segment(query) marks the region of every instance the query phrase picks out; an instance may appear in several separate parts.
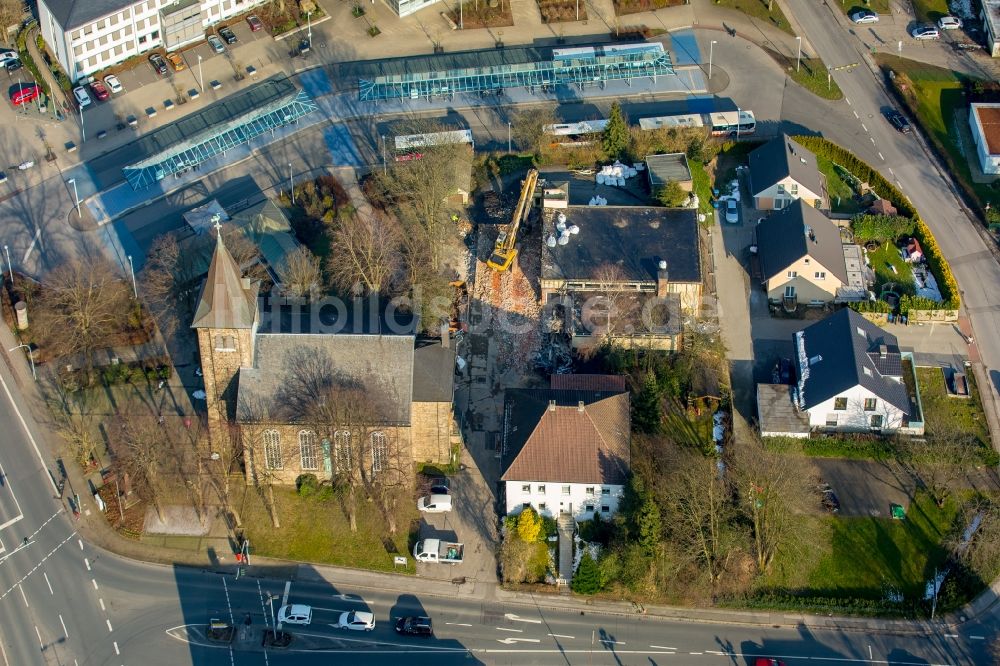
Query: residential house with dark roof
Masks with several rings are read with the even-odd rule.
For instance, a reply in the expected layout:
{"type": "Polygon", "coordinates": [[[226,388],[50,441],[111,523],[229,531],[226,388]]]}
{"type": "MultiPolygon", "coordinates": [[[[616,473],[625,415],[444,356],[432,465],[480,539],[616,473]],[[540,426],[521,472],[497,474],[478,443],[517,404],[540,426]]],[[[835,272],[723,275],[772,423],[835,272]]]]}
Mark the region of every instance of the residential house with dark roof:
{"type": "Polygon", "coordinates": [[[749,158],[750,177],[749,182],[755,208],[759,210],[780,210],[798,198],[814,208],[825,208],[825,186],[814,154],[786,135],[782,134],[750,153],[749,158]]]}
{"type": "Polygon", "coordinates": [[[797,379],[793,392],[793,401],[800,412],[807,416],[810,429],[824,431],[923,434],[923,426],[916,377],[912,367],[912,354],[901,351],[896,337],[875,325],[853,310],[845,308],[794,334],[793,338],[797,379]]]}
{"type": "Polygon", "coordinates": [[[516,514],[529,505],[541,514],[554,517],[565,514],[582,521],[598,514],[607,517],[617,512],[630,471],[630,424],[629,395],[621,378],[589,375],[575,380],[562,376],[553,376],[553,387],[545,389],[511,389],[506,392],[501,449],[501,479],[503,483],[505,513],[516,514]]]}
{"type": "Polygon", "coordinates": [[[848,270],[839,228],[821,212],[797,200],[782,210],[762,220],[755,228],[762,281],[771,303],[787,302],[819,305],[834,301],[849,282],[848,270]]]}
{"type": "Polygon", "coordinates": [[[411,318],[398,317],[375,321],[368,315],[382,316],[378,307],[363,308],[336,321],[305,306],[258,299],[258,286],[243,277],[218,232],[215,250],[192,323],[197,334],[206,395],[210,441],[218,442],[233,435],[235,425],[242,440],[248,482],[265,476],[279,483],[292,483],[305,472],[326,480],[339,473],[412,473],[415,462],[448,463],[457,437],[452,406],[455,353],[446,335],[441,342],[417,339],[411,318]],[[322,408],[310,409],[309,396],[315,397],[322,408]]]}

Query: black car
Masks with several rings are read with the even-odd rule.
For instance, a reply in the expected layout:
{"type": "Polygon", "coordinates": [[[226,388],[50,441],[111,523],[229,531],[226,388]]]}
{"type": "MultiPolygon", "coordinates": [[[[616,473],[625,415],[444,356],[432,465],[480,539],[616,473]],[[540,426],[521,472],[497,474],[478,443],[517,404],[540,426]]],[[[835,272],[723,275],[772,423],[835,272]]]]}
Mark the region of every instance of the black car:
{"type": "Polygon", "coordinates": [[[227,44],[231,45],[234,44],[238,41],[237,37],[230,27],[221,27],[217,30],[219,35],[227,44]]]}
{"type": "Polygon", "coordinates": [[[911,132],[911,126],[906,118],[899,111],[890,111],[887,117],[890,123],[898,131],[904,134],[911,132]]]}
{"type": "Polygon", "coordinates": [[[428,617],[422,616],[411,616],[407,617],[401,617],[396,621],[395,630],[398,634],[425,637],[429,637],[433,636],[432,620],[428,617]]]}
{"type": "Polygon", "coordinates": [[[22,68],[24,63],[19,59],[14,59],[12,60],[8,60],[5,65],[7,71],[12,72],[16,71],[22,68]]]}
{"type": "Polygon", "coordinates": [[[430,484],[430,494],[449,494],[450,483],[447,477],[440,476],[438,477],[432,477],[430,484]]]}
{"type": "Polygon", "coordinates": [[[148,60],[156,73],[162,76],[167,75],[168,71],[167,64],[163,57],[156,53],[154,53],[149,56],[148,60]]]}

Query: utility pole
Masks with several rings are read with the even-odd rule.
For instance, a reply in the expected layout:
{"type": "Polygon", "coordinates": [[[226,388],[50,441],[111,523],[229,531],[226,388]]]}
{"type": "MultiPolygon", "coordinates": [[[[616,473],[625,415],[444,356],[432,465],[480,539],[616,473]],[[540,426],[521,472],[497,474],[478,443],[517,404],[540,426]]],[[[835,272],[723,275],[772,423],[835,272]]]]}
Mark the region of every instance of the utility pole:
{"type": "Polygon", "coordinates": [[[310,49],[312,45],[311,19],[311,12],[307,12],[307,16],[308,36],[307,38],[309,43],[310,49]]]}
{"type": "Polygon", "coordinates": [[[135,299],[138,300],[136,280],[134,270],[133,258],[132,255],[128,255],[128,259],[133,286],[133,290],[135,299]]]}
{"type": "Polygon", "coordinates": [[[22,343],[8,350],[11,352],[19,348],[23,348],[26,350],[26,354],[29,360],[31,367],[34,380],[37,381],[37,376],[31,348],[26,344],[22,343]]]}
{"type": "Polygon", "coordinates": [[[714,50],[714,46],[717,42],[717,40],[712,40],[710,43],[710,48],[709,69],[708,78],[711,79],[712,77],[713,60],[714,50]]]}
{"type": "Polygon", "coordinates": [[[204,88],[202,70],[202,57],[200,54],[197,56],[198,62],[199,82],[200,90],[204,93],[204,88]]]}
{"type": "Polygon", "coordinates": [[[383,176],[387,175],[386,149],[386,137],[383,135],[381,136],[382,146],[383,176]]]}
{"type": "Polygon", "coordinates": [[[295,202],[294,183],[293,176],[292,163],[289,163],[290,185],[291,201],[294,206],[295,202]]]}
{"type": "Polygon", "coordinates": [[[14,276],[12,268],[12,263],[10,258],[9,249],[8,245],[4,244],[4,249],[7,260],[8,265],[8,269],[11,281],[11,286],[14,287],[14,276]]]}
{"type": "Polygon", "coordinates": [[[74,193],[75,207],[78,213],[78,219],[82,218],[82,212],[80,206],[80,201],[78,193],[77,186],[75,178],[71,179],[68,179],[68,183],[72,184],[74,193]]]}
{"type": "Polygon", "coordinates": [[[508,153],[512,153],[511,128],[511,123],[512,122],[508,121],[508,153]]]}
{"type": "Polygon", "coordinates": [[[796,72],[799,72],[800,68],[801,56],[801,46],[802,40],[801,36],[796,36],[797,44],[797,55],[796,72]]]}
{"type": "Polygon", "coordinates": [[[84,123],[83,108],[81,105],[79,108],[79,112],[81,128],[82,142],[86,141],[85,127],[84,123]]]}

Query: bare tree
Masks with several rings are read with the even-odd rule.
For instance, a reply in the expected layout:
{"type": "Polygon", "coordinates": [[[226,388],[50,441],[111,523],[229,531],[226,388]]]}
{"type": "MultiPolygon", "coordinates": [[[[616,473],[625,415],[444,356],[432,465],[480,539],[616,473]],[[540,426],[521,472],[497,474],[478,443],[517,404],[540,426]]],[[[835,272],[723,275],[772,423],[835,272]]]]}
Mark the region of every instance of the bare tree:
{"type": "Polygon", "coordinates": [[[517,146],[522,150],[530,150],[538,154],[541,150],[545,136],[544,131],[545,126],[558,123],[555,105],[546,104],[528,107],[522,106],[517,108],[510,116],[512,136],[517,146]]]}
{"type": "Polygon", "coordinates": [[[611,337],[613,333],[612,318],[618,315],[625,293],[624,284],[627,280],[627,275],[621,265],[612,263],[604,263],[595,268],[591,277],[596,282],[598,291],[602,295],[603,305],[606,309],[606,336],[611,337]]]}
{"type": "Polygon", "coordinates": [[[285,257],[278,271],[282,285],[289,294],[296,297],[309,299],[314,298],[319,291],[322,280],[322,274],[319,260],[306,246],[300,246],[285,257]]]}
{"type": "Polygon", "coordinates": [[[667,488],[667,503],[673,518],[669,523],[672,535],[694,557],[699,561],[708,573],[713,586],[726,568],[734,546],[731,524],[734,517],[734,509],[726,482],[720,477],[716,459],[696,452],[680,453],[676,463],[675,471],[667,488]]]}
{"type": "Polygon", "coordinates": [[[914,474],[931,495],[939,507],[943,506],[948,497],[955,491],[960,489],[968,471],[974,467],[978,458],[978,445],[975,435],[963,432],[950,423],[939,423],[927,437],[910,439],[905,446],[908,456],[907,465],[914,474]]]}
{"type": "Polygon", "coordinates": [[[72,456],[81,466],[85,466],[92,455],[99,440],[97,433],[98,418],[91,403],[95,394],[88,391],[70,392],[62,381],[53,377],[51,381],[45,383],[45,394],[55,430],[66,443],[72,456]]]}
{"type": "Polygon", "coordinates": [[[387,293],[399,271],[402,245],[398,225],[381,214],[363,215],[357,213],[341,221],[330,233],[330,255],[326,266],[334,284],[344,292],[354,289],[355,284],[361,283],[368,293],[387,293]]]}
{"type": "Polygon", "coordinates": [[[201,277],[201,267],[196,259],[194,252],[183,252],[174,234],[168,234],[157,237],[154,241],[139,276],[142,287],[141,293],[144,300],[157,317],[164,335],[170,336],[191,319],[201,277]]]}
{"type": "Polygon", "coordinates": [[[755,438],[746,441],[734,442],[731,474],[736,490],[740,509],[750,524],[755,561],[760,572],[765,572],[780,551],[802,541],[802,529],[807,525],[796,514],[809,504],[813,496],[809,487],[810,476],[803,459],[771,452],[765,449],[759,440],[755,438]]]}
{"type": "Polygon", "coordinates": [[[160,520],[165,520],[162,500],[166,486],[164,478],[165,460],[168,456],[163,445],[164,436],[162,427],[154,415],[140,409],[129,409],[120,413],[111,423],[109,429],[109,444],[117,466],[134,480],[141,496],[152,504],[160,520]]]}
{"type": "Polygon", "coordinates": [[[82,354],[85,369],[89,371],[93,367],[94,351],[110,346],[109,339],[126,325],[135,307],[130,301],[131,289],[107,261],[96,259],[84,264],[77,259],[53,269],[45,282],[33,328],[41,335],[44,344],[50,346],[55,356],[82,354]]]}
{"type": "Polygon", "coordinates": [[[282,458],[275,466],[268,457],[267,444],[265,440],[275,420],[268,407],[268,403],[262,398],[258,396],[241,397],[238,416],[240,441],[243,447],[245,463],[250,483],[261,493],[275,529],[280,528],[280,518],[274,494],[274,485],[277,480],[276,473],[286,462],[283,449],[279,448],[278,455],[282,458]]]}

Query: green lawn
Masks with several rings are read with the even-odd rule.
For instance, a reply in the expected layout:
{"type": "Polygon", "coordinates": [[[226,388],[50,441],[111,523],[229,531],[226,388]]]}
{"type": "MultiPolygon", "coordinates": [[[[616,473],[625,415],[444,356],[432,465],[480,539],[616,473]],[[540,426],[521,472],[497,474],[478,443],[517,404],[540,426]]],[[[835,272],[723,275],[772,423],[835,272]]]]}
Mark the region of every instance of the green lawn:
{"type": "Polygon", "coordinates": [[[796,70],[797,59],[794,54],[790,57],[768,49],[764,50],[777,62],[791,79],[814,94],[824,99],[838,100],[843,98],[843,94],[833,77],[828,77],[827,67],[820,58],[802,58],[796,70]]]}
{"type": "Polygon", "coordinates": [[[699,161],[692,160],[690,164],[692,176],[693,190],[699,199],[699,212],[704,213],[709,216],[706,221],[711,221],[712,205],[711,206],[712,192],[712,184],[703,164],[699,161]]]}
{"type": "Polygon", "coordinates": [[[825,597],[876,599],[883,598],[886,585],[891,586],[912,601],[922,598],[925,583],[933,574],[934,567],[943,565],[948,555],[942,542],[952,531],[959,508],[957,501],[949,500],[940,510],[928,494],[919,492],[907,509],[906,519],[901,521],[884,518],[858,518],[836,517],[827,518],[831,525],[829,542],[820,544],[808,559],[816,563],[809,574],[809,595],[825,597]]]}
{"type": "Polygon", "coordinates": [[[948,7],[947,0],[913,0],[913,5],[916,17],[920,21],[931,23],[942,17],[951,13],[948,7]]]}
{"type": "Polygon", "coordinates": [[[847,16],[859,10],[868,9],[872,10],[881,15],[886,15],[890,14],[890,7],[889,0],[842,0],[835,4],[831,3],[831,6],[839,7],[847,16]]]}
{"type": "Polygon", "coordinates": [[[968,161],[960,150],[961,140],[957,132],[958,123],[967,123],[968,109],[963,92],[963,75],[953,71],[891,55],[879,53],[876,57],[878,63],[896,74],[898,82],[906,86],[904,94],[911,112],[916,118],[918,123],[944,157],[959,186],[982,207],[988,202],[993,206],[1000,204],[1000,194],[988,184],[973,182],[968,161]]]}
{"type": "Polygon", "coordinates": [[[275,498],[279,508],[281,528],[273,528],[263,500],[254,488],[248,488],[242,517],[247,528],[247,536],[253,545],[253,553],[260,556],[331,564],[364,569],[404,572],[404,568],[393,569],[393,555],[406,555],[408,559],[407,573],[414,573],[414,563],[410,551],[411,543],[409,529],[418,516],[414,503],[406,501],[400,502],[397,515],[398,532],[392,536],[388,535],[384,521],[374,505],[358,495],[358,530],[352,533],[345,515],[336,499],[321,499],[317,496],[306,498],[298,497],[295,488],[275,486],[275,498]]]}
{"type": "Polygon", "coordinates": [[[970,398],[949,398],[941,369],[934,367],[917,367],[916,371],[925,417],[925,427],[928,437],[933,438],[935,429],[941,424],[946,423],[964,433],[973,434],[981,447],[991,451],[991,445],[987,422],[981,405],[979,392],[972,372],[966,374],[970,394],[970,398]]]}
{"type": "Polygon", "coordinates": [[[895,284],[894,292],[900,295],[916,293],[911,266],[901,258],[898,248],[892,242],[884,242],[877,250],[868,252],[868,257],[876,277],[876,295],[879,295],[883,286],[890,282],[895,284]],[[893,272],[892,267],[897,271],[893,272]]]}
{"type": "Polygon", "coordinates": [[[853,199],[854,191],[850,185],[841,177],[840,173],[829,159],[817,155],[817,166],[821,173],[825,176],[832,212],[854,214],[862,211],[862,207],[853,199]]]}
{"type": "Polygon", "coordinates": [[[731,8],[744,13],[752,17],[768,22],[786,32],[794,35],[788,20],[777,3],[770,3],[771,11],[768,10],[769,4],[768,0],[716,0],[715,5],[731,8]]]}

